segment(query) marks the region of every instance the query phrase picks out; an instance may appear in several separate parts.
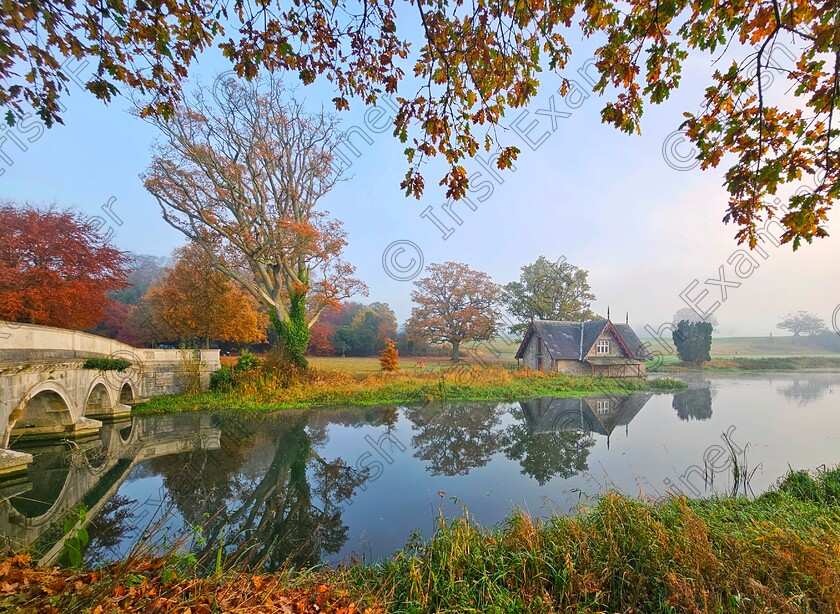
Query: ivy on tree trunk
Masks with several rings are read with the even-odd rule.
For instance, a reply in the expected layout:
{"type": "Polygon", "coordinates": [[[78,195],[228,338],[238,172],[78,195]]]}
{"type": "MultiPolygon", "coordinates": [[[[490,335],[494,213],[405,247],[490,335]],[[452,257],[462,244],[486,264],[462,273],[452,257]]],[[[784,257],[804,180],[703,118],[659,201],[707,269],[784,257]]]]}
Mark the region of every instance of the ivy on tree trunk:
{"type": "Polygon", "coordinates": [[[290,295],[290,306],[287,318],[281,319],[276,310],[272,310],[270,317],[273,326],[278,336],[278,340],[285,358],[297,367],[305,369],[309,366],[305,354],[310,337],[310,330],[306,320],[306,295],[302,293],[290,295]]]}

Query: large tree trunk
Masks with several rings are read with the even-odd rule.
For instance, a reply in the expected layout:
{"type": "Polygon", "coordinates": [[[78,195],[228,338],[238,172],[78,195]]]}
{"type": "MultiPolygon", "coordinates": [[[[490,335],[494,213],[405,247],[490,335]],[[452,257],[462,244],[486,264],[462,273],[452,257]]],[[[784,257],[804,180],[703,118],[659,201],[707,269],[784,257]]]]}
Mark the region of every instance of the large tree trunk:
{"type": "Polygon", "coordinates": [[[451,361],[460,361],[460,341],[452,341],[452,346],[451,361]]]}
{"type": "Polygon", "coordinates": [[[280,346],[285,358],[297,367],[303,369],[309,368],[305,354],[310,337],[310,330],[306,321],[305,304],[306,299],[305,294],[296,294],[291,296],[289,313],[287,318],[281,319],[276,310],[270,313],[270,318],[277,334],[280,346]]]}

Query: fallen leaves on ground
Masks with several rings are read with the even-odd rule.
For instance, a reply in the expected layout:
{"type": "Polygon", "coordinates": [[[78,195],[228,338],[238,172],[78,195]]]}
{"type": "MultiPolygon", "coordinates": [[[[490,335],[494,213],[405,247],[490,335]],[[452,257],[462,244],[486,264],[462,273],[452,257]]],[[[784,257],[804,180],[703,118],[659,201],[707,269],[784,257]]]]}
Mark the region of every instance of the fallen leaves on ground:
{"type": "Polygon", "coordinates": [[[101,614],[132,612],[147,614],[170,612],[174,614],[248,613],[331,614],[379,614],[382,609],[359,607],[344,588],[314,583],[310,585],[290,587],[280,576],[247,573],[230,573],[221,577],[199,578],[194,577],[165,582],[164,565],[160,559],[132,563],[131,569],[118,564],[100,571],[73,571],[55,567],[43,568],[34,567],[28,555],[18,555],[0,562],[0,612],[59,614],[78,612],[101,614]]]}

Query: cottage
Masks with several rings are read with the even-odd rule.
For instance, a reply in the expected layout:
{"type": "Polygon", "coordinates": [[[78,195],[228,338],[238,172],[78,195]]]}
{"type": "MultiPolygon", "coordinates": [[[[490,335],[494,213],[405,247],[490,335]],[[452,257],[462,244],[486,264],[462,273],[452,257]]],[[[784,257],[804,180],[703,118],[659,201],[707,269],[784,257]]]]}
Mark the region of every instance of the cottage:
{"type": "Polygon", "coordinates": [[[645,373],[645,361],[649,353],[629,324],[617,324],[607,319],[581,322],[538,320],[531,322],[516,355],[517,360],[522,360],[526,368],[544,371],[555,371],[578,375],[595,375],[611,377],[642,377],[645,373]]]}

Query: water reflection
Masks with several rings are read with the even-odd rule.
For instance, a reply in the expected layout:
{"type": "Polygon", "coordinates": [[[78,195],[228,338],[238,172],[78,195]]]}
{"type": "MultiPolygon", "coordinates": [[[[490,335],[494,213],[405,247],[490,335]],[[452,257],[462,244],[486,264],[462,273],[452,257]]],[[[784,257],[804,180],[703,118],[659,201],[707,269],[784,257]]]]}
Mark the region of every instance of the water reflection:
{"type": "MultiPolygon", "coordinates": [[[[220,431],[209,424],[209,416],[193,416],[134,418],[129,426],[122,422],[105,423],[98,436],[78,441],[65,441],[49,444],[31,444],[21,449],[33,455],[33,462],[27,475],[27,482],[15,489],[0,501],[0,531],[8,550],[30,550],[35,559],[47,562],[57,559],[61,552],[64,521],[75,514],[80,507],[87,508],[90,519],[98,517],[100,511],[111,505],[115,493],[136,465],[161,456],[186,455],[199,450],[218,447],[220,431]]],[[[115,540],[120,540],[127,530],[118,528],[126,523],[125,512],[116,516],[115,540]]]]}
{"type": "Polygon", "coordinates": [[[472,469],[485,466],[501,446],[503,439],[501,424],[506,405],[497,403],[465,403],[430,404],[422,407],[406,409],[406,415],[417,432],[411,439],[415,457],[424,460],[430,474],[451,476],[468,474],[472,469]]]}
{"type": "Polygon", "coordinates": [[[672,406],[676,412],[680,420],[685,421],[693,420],[704,421],[709,420],[712,416],[712,394],[709,387],[703,387],[701,388],[693,388],[673,395],[672,406]]]}
{"type": "Polygon", "coordinates": [[[553,424],[547,429],[540,427],[542,412],[548,411],[552,402],[541,399],[521,403],[521,409],[512,410],[512,416],[518,420],[506,430],[504,441],[506,457],[519,462],[522,474],[532,477],[542,486],[556,476],[568,477],[587,470],[587,461],[590,450],[595,442],[589,431],[573,429],[558,431],[553,430],[553,424]]]}
{"type": "MultiPolygon", "coordinates": [[[[359,553],[374,559],[389,555],[417,528],[428,536],[437,513],[458,514],[460,501],[486,526],[500,521],[517,505],[536,515],[572,509],[582,493],[598,495],[593,481],[635,492],[665,493],[669,484],[695,480],[694,467],[702,468],[710,447],[726,432],[749,454],[750,467],[763,465],[751,484],[757,493],[788,468],[831,463],[840,435],[830,394],[840,383],[840,374],[820,376],[759,375],[727,379],[709,375],[678,394],[601,395],[580,399],[539,398],[517,403],[444,403],[406,408],[384,407],[154,416],[106,425],[99,437],[83,442],[31,448],[36,460],[27,478],[0,484],[0,536],[11,550],[30,549],[37,560],[54,561],[61,551],[63,521],[83,504],[89,511],[91,541],[85,556],[89,564],[123,557],[137,543],[149,522],[165,508],[169,515],[163,530],[169,537],[201,527],[203,539],[191,544],[195,556],[213,561],[220,550],[226,561],[275,569],[287,562],[309,566],[324,560],[333,564],[359,553]],[[806,413],[794,408],[804,398],[813,404],[806,413]]],[[[716,478],[715,487],[728,492],[725,471],[716,478]]]]}
{"type": "Polygon", "coordinates": [[[779,393],[784,397],[796,403],[798,406],[803,407],[821,399],[827,394],[833,394],[832,384],[834,383],[829,379],[817,379],[813,377],[807,378],[796,378],[786,385],[779,388],[779,393]]]}
{"type": "Polygon", "coordinates": [[[263,566],[273,571],[286,562],[311,567],[326,555],[336,553],[347,540],[347,527],[341,519],[342,506],[366,478],[366,473],[348,466],[341,458],[326,459],[314,449],[325,440],[324,429],[307,429],[307,414],[298,413],[293,415],[274,414],[244,419],[240,416],[227,415],[215,417],[222,432],[219,449],[204,451],[176,459],[158,459],[151,462],[151,469],[163,478],[163,484],[187,525],[202,527],[206,545],[197,548],[196,556],[201,560],[213,555],[221,546],[229,560],[251,567],[263,566]]]}

